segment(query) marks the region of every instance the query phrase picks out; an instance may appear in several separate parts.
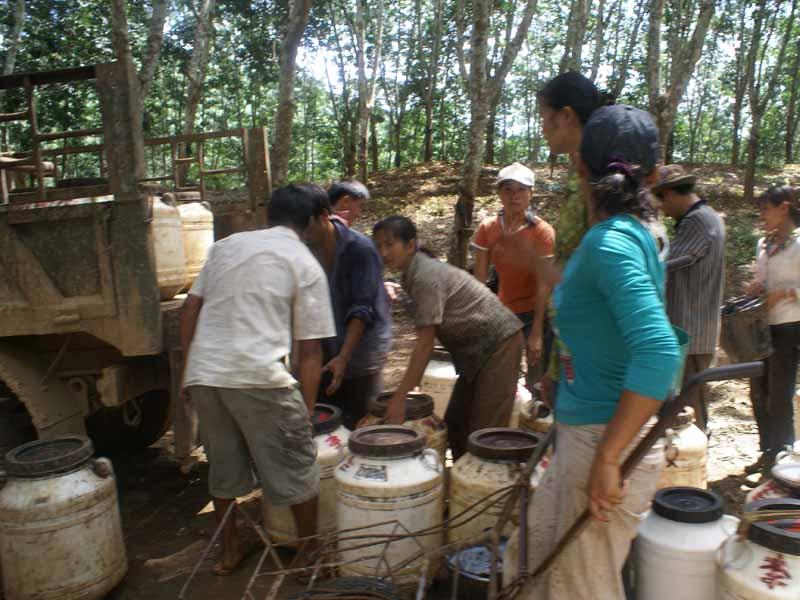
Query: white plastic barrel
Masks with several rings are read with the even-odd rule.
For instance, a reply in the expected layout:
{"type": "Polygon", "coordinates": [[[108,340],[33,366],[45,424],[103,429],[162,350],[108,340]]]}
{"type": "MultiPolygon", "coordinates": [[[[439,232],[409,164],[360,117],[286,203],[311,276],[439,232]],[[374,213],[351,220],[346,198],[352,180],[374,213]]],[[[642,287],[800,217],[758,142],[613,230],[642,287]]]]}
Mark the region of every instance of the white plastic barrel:
{"type": "Polygon", "coordinates": [[[408,427],[390,425],[369,427],[354,431],[349,438],[350,455],[336,469],[339,570],[341,576],[384,577],[391,575],[397,585],[407,590],[415,589],[422,572],[423,556],[429,557],[427,579],[430,583],[439,566],[438,551],[442,543],[443,478],[442,465],[436,452],[426,448],[423,436],[408,427]],[[411,534],[407,538],[395,541],[385,538],[365,538],[366,535],[411,534]],[[371,541],[384,543],[363,547],[371,541]]]}
{"type": "MultiPolygon", "coordinates": [[[[434,413],[434,402],[431,396],[416,392],[410,392],[406,398],[406,418],[403,425],[420,433],[426,439],[426,446],[435,450],[439,454],[440,460],[444,465],[446,452],[448,447],[447,428],[443,420],[434,413]]],[[[358,428],[383,424],[389,402],[393,392],[384,392],[374,400],[369,408],[369,412],[358,424],[358,428]]]]}
{"type": "Polygon", "coordinates": [[[717,582],[716,556],[721,543],[735,532],[739,521],[736,517],[724,515],[722,501],[716,494],[702,489],[685,487],[675,487],[660,490],[656,493],[651,510],[640,526],[633,548],[636,600],[713,600],[716,594],[717,582]]]}
{"type": "Polygon", "coordinates": [[[181,227],[187,271],[187,278],[184,289],[188,289],[202,269],[208,252],[214,241],[213,214],[202,202],[192,202],[178,205],[181,221],[181,227]]]}
{"type": "Polygon", "coordinates": [[[157,197],[150,197],[150,203],[152,216],[151,223],[151,231],[158,289],[162,300],[167,300],[172,298],[185,287],[187,279],[187,267],[181,223],[181,218],[177,207],[171,205],[157,197]]]}
{"type": "Polygon", "coordinates": [[[551,409],[540,400],[533,398],[523,404],[521,410],[519,418],[519,427],[522,429],[538,435],[547,433],[553,424],[553,413],[551,409]]]}
{"type": "Polygon", "coordinates": [[[92,459],[93,447],[87,438],[68,436],[45,441],[39,440],[17,447],[9,453],[6,465],[9,480],[0,492],[0,558],[5,596],[9,600],[93,600],[103,598],[122,580],[128,568],[122,532],[116,486],[110,461],[104,458],[92,459]]]}
{"type": "Polygon", "coordinates": [[[674,426],[667,431],[666,440],[664,447],[666,461],[658,487],[659,489],[682,486],[701,488],[707,488],[707,473],[708,441],[707,437],[694,423],[694,410],[687,406],[677,417],[674,426]]]}
{"type": "Polygon", "coordinates": [[[420,388],[421,392],[430,395],[434,401],[434,413],[443,419],[458,376],[454,367],[449,353],[442,347],[436,347],[421,379],[420,388]]]}
{"type": "Polygon", "coordinates": [[[759,501],[748,507],[748,511],[759,511],[763,510],[797,512],[797,518],[755,522],[749,527],[745,537],[734,535],[724,542],[718,554],[718,600],[797,600],[800,596],[800,499],[771,499],[759,501]]]}
{"type": "MultiPolygon", "coordinates": [[[[341,410],[335,406],[317,403],[312,418],[314,436],[313,440],[317,451],[317,463],[320,469],[320,489],[318,498],[317,527],[319,534],[336,531],[336,483],[334,477],[334,469],[350,453],[347,446],[350,433],[342,424],[341,410]]],[[[296,541],[297,533],[294,518],[290,507],[270,505],[265,498],[263,504],[265,528],[275,541],[286,543],[296,541]]]]}
{"type": "MultiPolygon", "coordinates": [[[[450,518],[449,541],[453,542],[474,538],[494,526],[503,510],[506,501],[501,491],[515,484],[525,462],[529,459],[539,440],[534,434],[519,429],[503,428],[488,428],[471,433],[468,439],[468,451],[456,461],[450,472],[449,513],[450,518]]],[[[501,533],[507,537],[518,524],[518,506],[515,505],[510,519],[501,533]]],[[[531,479],[531,491],[535,490],[544,470],[538,466],[531,479]]]]}
{"type": "Polygon", "coordinates": [[[746,497],[746,506],[762,500],[782,498],[800,498],[800,454],[785,452],[779,454],[775,464],[771,470],[771,477],[748,493],[746,497]]]}

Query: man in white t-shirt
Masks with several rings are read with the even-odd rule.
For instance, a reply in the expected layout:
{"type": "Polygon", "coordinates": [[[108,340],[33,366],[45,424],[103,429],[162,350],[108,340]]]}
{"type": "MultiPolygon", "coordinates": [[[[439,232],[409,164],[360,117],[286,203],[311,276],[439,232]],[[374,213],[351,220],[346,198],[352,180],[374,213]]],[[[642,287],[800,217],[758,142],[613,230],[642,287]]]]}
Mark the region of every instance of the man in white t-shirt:
{"type": "MultiPolygon", "coordinates": [[[[255,466],[265,498],[273,505],[291,505],[300,538],[316,534],[319,476],[310,418],[318,390],[322,364],[321,340],[336,335],[326,275],[301,238],[320,204],[314,197],[326,198],[326,191],[313,184],[288,185],[275,191],[269,201],[269,229],[235,234],[215,243],[184,304],[181,323],[181,341],[186,361],[183,398],[197,408],[210,465],[209,486],[218,520],[239,497],[250,493],[254,485],[251,461],[255,466]],[[286,365],[294,343],[297,347],[297,381],[286,365]]],[[[247,555],[238,538],[235,518],[230,517],[223,531],[223,557],[213,570],[220,575],[230,574],[247,555]]]]}

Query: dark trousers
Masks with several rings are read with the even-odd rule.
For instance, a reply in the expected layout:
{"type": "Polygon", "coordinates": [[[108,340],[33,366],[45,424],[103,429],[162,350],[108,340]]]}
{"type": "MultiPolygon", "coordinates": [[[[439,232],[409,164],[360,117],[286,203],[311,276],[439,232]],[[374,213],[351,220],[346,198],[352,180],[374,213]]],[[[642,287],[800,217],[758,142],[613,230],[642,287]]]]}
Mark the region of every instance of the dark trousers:
{"type": "MultiPolygon", "coordinates": [[[[692,407],[695,413],[695,420],[697,427],[704,431],[708,424],[708,387],[704,384],[700,384],[692,389],[686,397],[686,402],[688,406],[692,407]]],[[[687,356],[684,369],[683,384],[685,385],[688,380],[696,374],[705,370],[710,366],[714,356],[713,354],[691,354],[687,356]]]]}
{"type": "Polygon", "coordinates": [[[330,377],[324,377],[319,398],[320,402],[334,405],[342,410],[344,426],[353,431],[358,423],[368,412],[371,403],[384,389],[382,371],[362,376],[343,379],[339,389],[331,396],[326,395],[325,390],[330,381],[330,377]]]}
{"type": "Polygon", "coordinates": [[[758,426],[760,447],[763,453],[775,454],[786,446],[794,444],[793,404],[796,382],[796,376],[800,354],[798,347],[800,343],[800,322],[795,322],[770,326],[772,339],[773,353],[765,360],[765,377],[752,379],[750,393],[756,422],[758,426]]]}
{"type": "Polygon", "coordinates": [[[458,377],[444,417],[448,430],[448,438],[454,461],[467,451],[467,443],[469,435],[476,430],[492,427],[507,427],[513,411],[522,350],[524,343],[523,334],[517,332],[505,340],[486,361],[475,376],[469,380],[462,375],[458,377]]]}

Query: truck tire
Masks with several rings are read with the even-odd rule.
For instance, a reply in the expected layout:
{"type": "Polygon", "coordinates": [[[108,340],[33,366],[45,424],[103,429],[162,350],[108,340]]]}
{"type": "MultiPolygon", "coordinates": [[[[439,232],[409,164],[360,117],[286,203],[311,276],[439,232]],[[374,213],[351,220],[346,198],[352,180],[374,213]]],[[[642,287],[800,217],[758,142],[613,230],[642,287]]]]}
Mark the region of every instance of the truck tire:
{"type": "Polygon", "coordinates": [[[172,409],[169,390],[152,390],[120,407],[104,408],[86,418],[87,429],[92,439],[98,454],[116,454],[122,452],[138,451],[148,447],[160,439],[170,427],[172,409]]]}
{"type": "Polygon", "coordinates": [[[17,397],[4,383],[0,380],[0,471],[4,470],[5,455],[10,450],[22,444],[36,439],[36,430],[24,405],[17,397]]]}

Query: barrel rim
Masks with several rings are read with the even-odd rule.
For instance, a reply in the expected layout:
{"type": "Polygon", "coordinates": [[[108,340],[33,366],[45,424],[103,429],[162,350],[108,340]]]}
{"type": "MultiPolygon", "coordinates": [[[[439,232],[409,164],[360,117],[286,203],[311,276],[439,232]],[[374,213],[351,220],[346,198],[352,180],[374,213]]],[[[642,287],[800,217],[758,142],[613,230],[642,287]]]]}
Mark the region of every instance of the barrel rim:
{"type": "Polygon", "coordinates": [[[687,486],[676,486],[662,489],[657,491],[652,503],[652,509],[654,513],[668,520],[681,523],[694,524],[704,524],[716,521],[724,515],[724,507],[722,498],[713,491],[687,486]]]}
{"type": "Polygon", "coordinates": [[[425,445],[425,438],[419,433],[411,428],[399,425],[375,425],[353,431],[348,440],[348,447],[353,454],[375,458],[398,458],[410,456],[424,449],[425,445]],[[381,444],[370,441],[370,437],[380,434],[395,434],[399,436],[404,436],[408,439],[389,444],[381,444]]]}
{"type": "Polygon", "coordinates": [[[431,359],[436,361],[452,363],[452,356],[448,350],[444,346],[440,345],[435,345],[433,350],[431,354],[431,359]]]}
{"type": "MultiPolygon", "coordinates": [[[[434,414],[434,401],[431,395],[413,391],[406,394],[406,404],[405,421],[413,421],[429,417],[434,414]]],[[[394,393],[393,391],[384,391],[377,396],[370,404],[370,414],[376,417],[380,418],[384,417],[388,408],[388,403],[394,393]]]]}
{"type": "Polygon", "coordinates": [[[7,475],[16,477],[33,478],[64,473],[80,466],[89,460],[94,454],[94,449],[91,441],[87,436],[71,435],[67,435],[46,439],[36,440],[20,445],[6,453],[5,459],[7,475]],[[36,452],[44,452],[46,447],[59,445],[65,449],[62,453],[56,456],[47,456],[36,459],[36,452]]]}
{"type": "Polygon", "coordinates": [[[313,436],[322,435],[333,432],[342,425],[342,412],[340,408],[329,404],[321,403],[316,403],[312,415],[313,436]],[[328,414],[328,418],[321,421],[318,418],[318,413],[324,412],[328,414]]]}
{"type": "Polygon", "coordinates": [[[469,435],[467,443],[467,451],[475,457],[491,460],[495,460],[519,462],[524,462],[528,460],[540,441],[539,436],[523,429],[504,427],[479,429],[469,435]],[[514,437],[530,442],[527,445],[509,448],[489,444],[490,436],[503,435],[509,437],[514,437]]]}
{"type": "Polygon", "coordinates": [[[784,498],[766,499],[753,502],[746,507],[746,512],[754,512],[762,510],[789,510],[796,509],[798,513],[798,518],[794,520],[787,519],[756,522],[752,524],[747,533],[747,539],[752,542],[768,549],[782,553],[800,556],[800,534],[789,531],[786,527],[796,527],[800,521],[800,499],[784,498]]]}

